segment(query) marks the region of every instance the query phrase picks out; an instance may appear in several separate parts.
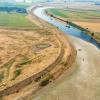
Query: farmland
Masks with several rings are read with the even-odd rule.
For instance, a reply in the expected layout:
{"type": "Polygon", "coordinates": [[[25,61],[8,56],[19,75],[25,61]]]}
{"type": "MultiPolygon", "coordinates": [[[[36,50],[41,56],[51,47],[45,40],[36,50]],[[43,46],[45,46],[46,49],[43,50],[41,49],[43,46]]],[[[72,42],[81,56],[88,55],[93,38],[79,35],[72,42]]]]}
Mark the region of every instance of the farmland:
{"type": "Polygon", "coordinates": [[[49,9],[48,11],[53,14],[57,16],[66,18],[66,19],[74,21],[74,20],[77,21],[91,21],[93,18],[93,21],[100,21],[100,11],[96,10],[98,11],[94,10],[86,10],[88,11],[84,10],[79,10],[67,9],[69,10],[63,9],[49,9]]]}
{"type": "Polygon", "coordinates": [[[59,48],[60,50],[59,43],[55,37],[53,38],[52,39],[52,35],[48,37],[48,34],[52,34],[51,33],[44,30],[38,30],[40,31],[35,30],[31,31],[24,31],[18,30],[20,31],[4,30],[0,30],[0,90],[4,84],[6,85],[10,85],[17,82],[22,80],[28,77],[37,73],[42,70],[53,61],[54,61],[59,53],[59,48]],[[58,44],[58,48],[57,46],[58,44]]]}
{"type": "MultiPolygon", "coordinates": [[[[52,26],[47,24],[44,22],[40,20],[35,16],[26,12],[26,7],[13,7],[9,6],[11,7],[1,7],[0,10],[0,97],[6,100],[6,96],[8,100],[8,97],[12,99],[12,94],[15,95],[18,93],[16,97],[21,98],[19,97],[23,97],[27,95],[25,89],[28,87],[36,85],[34,90],[33,88],[29,89],[28,92],[31,93],[32,91],[36,91],[40,89],[38,88],[47,85],[50,81],[56,79],[53,77],[57,77],[60,76],[67,67],[67,59],[71,59],[69,58],[75,56],[70,56],[72,48],[67,40],[66,45],[65,45],[61,39],[60,41],[60,34],[55,34],[59,32],[58,30],[52,28],[52,26]],[[45,27],[43,29],[43,26],[47,26],[45,27]]],[[[73,60],[70,60],[71,64],[69,65],[71,66],[73,60]]]]}
{"type": "Polygon", "coordinates": [[[3,28],[1,27],[6,28],[21,28],[19,29],[24,28],[33,29],[33,28],[37,26],[35,25],[37,24],[33,23],[27,19],[27,15],[26,6],[25,5],[21,5],[15,4],[17,5],[10,5],[6,6],[4,5],[0,6],[0,27],[3,28]]]}
{"type": "Polygon", "coordinates": [[[20,27],[25,28],[32,28],[36,27],[36,25],[28,20],[26,17],[26,14],[14,13],[8,14],[10,13],[4,12],[0,12],[0,26],[3,27],[16,28],[22,28],[20,27]]]}
{"type": "Polygon", "coordinates": [[[27,15],[26,9],[21,7],[22,8],[18,7],[0,7],[0,27],[15,28],[31,28],[31,29],[35,27],[36,27],[36,25],[28,20],[26,17],[27,15]]]}

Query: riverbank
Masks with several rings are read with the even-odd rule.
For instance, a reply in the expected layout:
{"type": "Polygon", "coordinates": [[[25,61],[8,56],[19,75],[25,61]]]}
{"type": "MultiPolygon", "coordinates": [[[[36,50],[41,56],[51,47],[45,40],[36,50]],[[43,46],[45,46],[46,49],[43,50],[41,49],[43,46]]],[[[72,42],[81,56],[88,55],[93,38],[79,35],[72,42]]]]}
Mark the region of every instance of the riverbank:
{"type": "MultiPolygon", "coordinates": [[[[100,96],[99,94],[100,92],[99,88],[100,86],[100,81],[98,77],[100,77],[100,70],[99,66],[100,66],[99,60],[100,56],[100,50],[95,46],[88,42],[87,42],[75,37],[69,36],[70,38],[71,43],[74,45],[77,51],[77,55],[74,67],[75,68],[73,72],[68,74],[68,71],[65,71],[65,72],[62,76],[52,83],[50,84],[46,87],[42,89],[34,96],[34,93],[31,94],[28,98],[28,99],[26,97],[26,100],[41,100],[41,99],[46,100],[67,100],[65,99],[71,100],[75,100],[75,99],[79,100],[84,99],[84,100],[95,99],[99,100],[100,96]]],[[[25,100],[25,98],[23,99],[25,100]]]]}
{"type": "MultiPolygon", "coordinates": [[[[100,39],[99,39],[99,31],[97,36],[97,32],[94,32],[94,31],[90,31],[89,28],[87,28],[89,26],[85,27],[83,25],[80,24],[77,24],[77,21],[76,22],[75,21],[70,21],[65,18],[53,14],[53,13],[50,13],[50,11],[47,10],[45,10],[46,14],[49,15],[51,17],[55,18],[55,19],[64,22],[65,24],[68,24],[75,27],[77,27],[79,29],[85,32],[86,33],[90,36],[91,36],[91,38],[94,38],[97,42],[100,43],[100,39]],[[83,27],[82,26],[83,26],[83,27]]],[[[95,30],[97,31],[96,29],[95,30]]],[[[99,25],[99,24],[98,25],[99,25]]],[[[99,26],[98,27],[99,27],[99,26]]]]}
{"type": "Polygon", "coordinates": [[[80,99],[89,100],[99,100],[100,96],[99,94],[100,92],[100,88],[99,90],[100,85],[100,81],[98,77],[100,77],[100,67],[99,69],[100,64],[99,60],[100,56],[100,50],[94,46],[89,43],[86,42],[82,40],[75,37],[70,37],[69,35],[70,39],[70,40],[77,50],[77,54],[76,61],[75,66],[74,64],[75,69],[72,73],[67,76],[68,74],[67,70],[63,75],[63,76],[58,79],[53,83],[49,85],[35,95],[35,97],[31,96],[29,100],[59,100],[64,100],[68,99],[69,100],[82,100],[80,99]]]}

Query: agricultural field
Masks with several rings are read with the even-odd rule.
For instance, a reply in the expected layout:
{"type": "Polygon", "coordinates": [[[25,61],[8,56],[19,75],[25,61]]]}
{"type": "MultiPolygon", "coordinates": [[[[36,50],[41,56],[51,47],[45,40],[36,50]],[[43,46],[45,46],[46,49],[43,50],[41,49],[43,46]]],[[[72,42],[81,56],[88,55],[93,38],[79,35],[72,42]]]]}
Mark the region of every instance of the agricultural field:
{"type": "Polygon", "coordinates": [[[42,30],[26,31],[22,31],[6,30],[2,30],[4,29],[0,30],[0,89],[5,88],[3,87],[8,86],[15,83],[27,78],[41,71],[45,68],[55,60],[59,53],[59,41],[58,43],[56,37],[52,38],[52,34],[50,32],[40,29],[42,30]]]}
{"type": "Polygon", "coordinates": [[[91,21],[98,22],[99,21],[100,23],[100,11],[98,10],[79,10],[67,9],[69,10],[63,9],[56,9],[52,8],[54,9],[48,9],[49,12],[57,16],[65,18],[69,20],[76,21],[91,21]]]}
{"type": "Polygon", "coordinates": [[[27,15],[26,14],[14,13],[10,13],[10,14],[6,12],[0,12],[0,27],[4,27],[15,28],[31,28],[31,29],[35,27],[37,26],[26,18],[27,15]]]}
{"type": "Polygon", "coordinates": [[[63,19],[71,21],[80,26],[86,29],[88,29],[93,32],[95,33],[95,37],[99,40],[100,40],[100,11],[98,10],[78,10],[74,9],[76,10],[71,9],[65,10],[67,9],[56,9],[52,8],[54,9],[48,9],[48,11],[49,13],[61,18],[63,18],[63,19]]]}
{"type": "Polygon", "coordinates": [[[29,29],[34,29],[32,28],[36,27],[38,26],[34,23],[33,23],[27,19],[27,10],[26,10],[28,6],[24,4],[19,4],[21,5],[17,4],[11,4],[7,3],[9,4],[1,4],[0,7],[0,27],[3,28],[1,27],[6,28],[18,28],[22,29],[20,28],[29,29]]]}

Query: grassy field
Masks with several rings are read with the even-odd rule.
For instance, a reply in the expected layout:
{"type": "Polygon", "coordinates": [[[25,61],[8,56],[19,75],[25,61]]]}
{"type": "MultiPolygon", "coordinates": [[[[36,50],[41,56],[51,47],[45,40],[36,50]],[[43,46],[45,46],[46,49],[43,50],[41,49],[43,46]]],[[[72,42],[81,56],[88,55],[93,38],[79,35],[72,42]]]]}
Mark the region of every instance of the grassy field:
{"type": "Polygon", "coordinates": [[[54,9],[48,9],[49,12],[57,16],[66,18],[72,20],[76,20],[80,21],[78,20],[83,21],[92,21],[90,20],[98,21],[99,20],[100,22],[100,11],[92,10],[87,10],[89,11],[83,10],[74,10],[70,9],[68,10],[64,9],[66,10],[62,9],[56,9],[52,8],[54,9]]]}
{"type": "Polygon", "coordinates": [[[0,26],[8,27],[15,28],[31,28],[36,27],[36,25],[28,20],[26,17],[26,14],[10,13],[11,14],[4,12],[0,12],[0,26]]]}

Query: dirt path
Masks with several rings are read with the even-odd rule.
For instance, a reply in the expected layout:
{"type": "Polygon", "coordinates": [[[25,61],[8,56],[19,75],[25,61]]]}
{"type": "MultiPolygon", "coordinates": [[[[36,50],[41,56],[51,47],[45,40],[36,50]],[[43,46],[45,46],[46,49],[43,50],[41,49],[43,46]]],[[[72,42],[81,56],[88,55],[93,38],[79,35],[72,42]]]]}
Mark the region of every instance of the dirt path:
{"type": "Polygon", "coordinates": [[[67,74],[69,72],[65,72],[65,74],[56,81],[55,82],[55,83],[49,85],[38,93],[34,99],[32,96],[31,100],[100,100],[100,61],[99,63],[100,57],[100,50],[95,47],[96,46],[91,45],[91,44],[79,39],[74,37],[70,37],[70,39],[75,47],[76,47],[77,51],[77,55],[75,67],[76,67],[74,71],[68,77],[67,74]]]}

